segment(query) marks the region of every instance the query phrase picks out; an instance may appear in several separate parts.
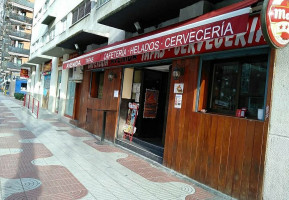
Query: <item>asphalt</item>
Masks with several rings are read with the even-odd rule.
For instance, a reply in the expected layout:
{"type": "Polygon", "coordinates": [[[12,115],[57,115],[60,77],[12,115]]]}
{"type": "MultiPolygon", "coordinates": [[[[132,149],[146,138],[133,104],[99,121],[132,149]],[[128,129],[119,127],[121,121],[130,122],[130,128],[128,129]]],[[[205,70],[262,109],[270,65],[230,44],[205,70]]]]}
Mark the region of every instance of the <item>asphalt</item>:
{"type": "Polygon", "coordinates": [[[36,199],[63,200],[67,199],[102,200],[169,200],[183,199],[187,200],[208,199],[230,199],[229,197],[179,174],[160,165],[113,144],[109,142],[100,143],[99,138],[58,119],[56,115],[41,110],[39,120],[29,113],[26,108],[22,108],[22,102],[0,94],[0,199],[11,200],[32,200],[36,199]]]}

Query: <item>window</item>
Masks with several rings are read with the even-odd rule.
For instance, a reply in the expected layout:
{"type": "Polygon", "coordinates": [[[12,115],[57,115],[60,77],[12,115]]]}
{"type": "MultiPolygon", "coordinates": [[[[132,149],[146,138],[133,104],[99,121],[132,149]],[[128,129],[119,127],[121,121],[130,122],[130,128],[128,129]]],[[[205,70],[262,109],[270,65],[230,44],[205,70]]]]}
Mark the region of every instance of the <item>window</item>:
{"type": "Polygon", "coordinates": [[[111,0],[98,0],[97,3],[97,7],[100,7],[109,1],[111,0]]]}
{"type": "Polygon", "coordinates": [[[22,48],[23,49],[24,48],[24,44],[22,43],[18,43],[18,48],[22,48]]]}
{"type": "Polygon", "coordinates": [[[84,3],[79,5],[73,12],[72,10],[72,24],[73,24],[80,20],[91,12],[91,4],[90,0],[84,3]]]}
{"type": "Polygon", "coordinates": [[[205,61],[203,66],[202,77],[202,84],[209,83],[206,87],[207,87],[208,92],[206,100],[207,104],[206,108],[209,112],[220,113],[231,115],[235,115],[237,109],[246,108],[247,110],[246,117],[256,119],[258,114],[258,109],[264,109],[265,95],[267,72],[267,55],[260,56],[241,58],[228,60],[210,61],[205,61]]]}
{"type": "Polygon", "coordinates": [[[27,91],[27,83],[21,83],[21,91],[27,91]]]}
{"type": "Polygon", "coordinates": [[[103,90],[104,76],[104,72],[91,72],[90,87],[90,97],[93,98],[102,98],[103,94],[103,90]]]}
{"type": "Polygon", "coordinates": [[[22,59],[17,58],[17,64],[21,65],[22,63],[22,59]]]}

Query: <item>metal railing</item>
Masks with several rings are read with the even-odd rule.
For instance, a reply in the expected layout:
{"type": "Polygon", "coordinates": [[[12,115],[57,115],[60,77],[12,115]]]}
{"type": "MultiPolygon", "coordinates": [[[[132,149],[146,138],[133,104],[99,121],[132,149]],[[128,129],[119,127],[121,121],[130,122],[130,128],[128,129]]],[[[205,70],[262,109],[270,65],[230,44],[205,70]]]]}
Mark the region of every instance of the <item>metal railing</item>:
{"type": "Polygon", "coordinates": [[[21,54],[28,55],[29,57],[30,51],[29,49],[25,49],[17,47],[9,46],[8,49],[9,53],[10,52],[21,54]]]}
{"type": "Polygon", "coordinates": [[[29,94],[25,94],[24,97],[23,107],[26,107],[38,120],[39,114],[39,100],[38,100],[29,94]]]}
{"type": "Polygon", "coordinates": [[[9,32],[8,30],[8,34],[15,37],[22,38],[28,40],[32,39],[31,38],[31,34],[19,31],[14,30],[10,30],[9,32]]]}
{"type": "Polygon", "coordinates": [[[27,23],[31,25],[32,25],[33,19],[25,16],[23,16],[13,12],[10,12],[9,14],[9,18],[19,21],[27,23]]]}

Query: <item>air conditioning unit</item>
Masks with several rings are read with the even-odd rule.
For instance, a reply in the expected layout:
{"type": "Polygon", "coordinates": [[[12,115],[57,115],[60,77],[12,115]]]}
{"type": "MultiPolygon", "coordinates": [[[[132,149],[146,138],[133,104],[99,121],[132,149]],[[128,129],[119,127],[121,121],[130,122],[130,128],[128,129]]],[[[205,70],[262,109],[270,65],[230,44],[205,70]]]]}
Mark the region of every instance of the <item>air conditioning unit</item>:
{"type": "Polygon", "coordinates": [[[83,78],[83,67],[81,66],[82,67],[77,67],[73,68],[73,73],[72,80],[75,82],[82,82],[83,78]]]}

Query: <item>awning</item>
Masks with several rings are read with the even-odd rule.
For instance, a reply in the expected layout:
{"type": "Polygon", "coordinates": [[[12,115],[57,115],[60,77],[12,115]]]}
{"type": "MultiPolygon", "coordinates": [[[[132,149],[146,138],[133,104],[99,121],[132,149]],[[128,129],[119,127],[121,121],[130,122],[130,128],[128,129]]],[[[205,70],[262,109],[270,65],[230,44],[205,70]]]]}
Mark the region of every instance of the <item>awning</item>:
{"type": "Polygon", "coordinates": [[[248,1],[244,1],[232,5],[209,13],[197,18],[172,26],[144,35],[144,36],[132,38],[118,43],[113,44],[89,53],[67,61],[63,65],[63,69],[77,67],[106,60],[117,59],[141,54],[151,52],[159,51],[176,47],[187,45],[193,43],[199,43],[207,40],[211,40],[217,38],[223,38],[227,36],[232,36],[238,34],[247,32],[247,26],[251,7],[246,7],[257,1],[250,0],[248,1]]]}

